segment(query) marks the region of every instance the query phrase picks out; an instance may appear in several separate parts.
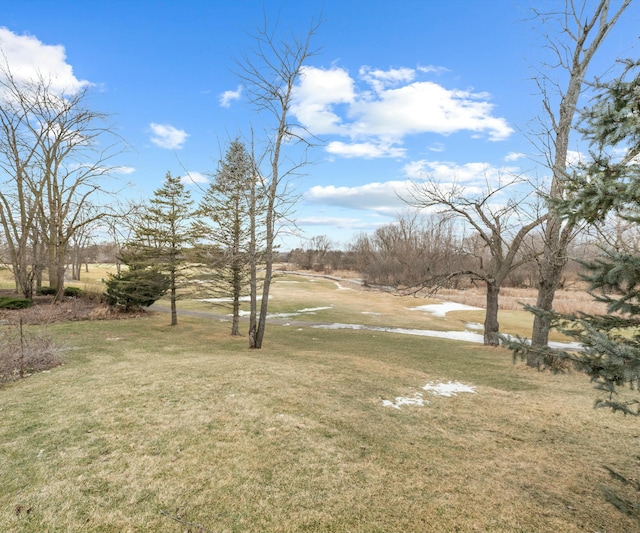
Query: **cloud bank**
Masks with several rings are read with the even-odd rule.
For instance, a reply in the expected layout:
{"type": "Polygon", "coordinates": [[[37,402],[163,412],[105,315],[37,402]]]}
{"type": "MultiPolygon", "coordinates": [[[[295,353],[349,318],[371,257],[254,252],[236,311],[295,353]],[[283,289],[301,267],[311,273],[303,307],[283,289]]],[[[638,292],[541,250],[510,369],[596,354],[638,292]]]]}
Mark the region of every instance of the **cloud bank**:
{"type": "Polygon", "coordinates": [[[346,157],[402,157],[406,154],[401,145],[405,136],[428,133],[446,135],[466,131],[475,136],[483,136],[492,141],[506,140],[514,131],[505,119],[494,115],[494,108],[488,93],[448,88],[420,77],[434,71],[433,68],[401,68],[384,70],[361,66],[356,79],[345,69],[334,66],[326,69],[308,66],[303,69],[300,84],[296,87],[291,111],[305,128],[317,136],[330,135],[346,138],[330,142],[326,148],[329,153],[346,157]]]}

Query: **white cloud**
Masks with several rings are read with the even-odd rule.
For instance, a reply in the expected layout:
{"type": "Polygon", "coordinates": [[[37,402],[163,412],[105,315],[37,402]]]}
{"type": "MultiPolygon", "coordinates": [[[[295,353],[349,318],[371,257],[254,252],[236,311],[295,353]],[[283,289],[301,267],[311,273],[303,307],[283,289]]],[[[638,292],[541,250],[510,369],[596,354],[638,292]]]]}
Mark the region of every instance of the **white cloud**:
{"type": "Polygon", "coordinates": [[[182,183],[189,184],[209,183],[209,179],[205,174],[195,171],[188,171],[185,175],[181,177],[182,183]]]}
{"type": "Polygon", "coordinates": [[[515,167],[497,167],[485,162],[472,162],[461,165],[453,162],[443,161],[438,161],[416,160],[404,166],[404,171],[408,178],[412,180],[419,180],[428,178],[436,182],[443,183],[478,184],[482,186],[488,182],[493,183],[497,182],[500,178],[506,175],[515,174],[517,170],[515,167]]]}
{"type": "Polygon", "coordinates": [[[385,71],[378,69],[372,69],[368,66],[364,66],[359,69],[359,74],[362,79],[374,88],[377,93],[382,93],[388,87],[395,87],[402,83],[408,83],[415,79],[416,73],[414,69],[405,68],[393,69],[385,71]]]}
{"type": "Polygon", "coordinates": [[[373,224],[357,218],[337,217],[319,217],[301,217],[296,219],[296,225],[301,226],[330,226],[334,228],[349,230],[360,230],[369,229],[373,226],[379,225],[380,223],[373,224]]]}
{"type": "Polygon", "coordinates": [[[348,135],[348,128],[343,126],[341,117],[334,110],[336,105],[353,103],[355,97],[353,81],[346,70],[338,68],[333,68],[325,70],[312,67],[304,67],[302,72],[300,85],[296,87],[291,109],[302,125],[308,126],[312,125],[312,133],[348,135]]]}
{"type": "Polygon", "coordinates": [[[230,107],[232,101],[239,100],[241,96],[242,90],[242,86],[238,85],[237,89],[234,91],[230,90],[223,92],[220,96],[220,105],[226,108],[230,107]]]}
{"type": "Polygon", "coordinates": [[[327,153],[338,155],[349,158],[354,157],[370,158],[387,157],[403,157],[405,154],[405,149],[392,146],[390,143],[382,143],[376,144],[372,142],[358,143],[346,143],[339,141],[333,141],[327,144],[326,149],[327,153]]]}
{"type": "Polygon", "coordinates": [[[487,137],[492,141],[504,140],[514,132],[505,119],[494,115],[494,105],[489,102],[490,94],[468,90],[449,89],[432,81],[419,80],[417,76],[434,71],[434,67],[400,68],[385,70],[362,67],[359,73],[360,86],[347,70],[335,66],[327,69],[305,67],[301,80],[295,91],[292,112],[304,127],[316,135],[334,135],[345,137],[347,140],[333,140],[327,146],[327,152],[347,157],[402,157],[405,151],[398,147],[406,136],[432,133],[447,135],[466,130],[474,137],[487,137]]]}
{"type": "Polygon", "coordinates": [[[417,67],[417,70],[422,73],[430,73],[441,74],[450,70],[446,68],[438,66],[428,65],[426,66],[421,66],[417,67]]]}
{"type": "Polygon", "coordinates": [[[123,174],[127,175],[135,172],[135,168],[130,166],[120,166],[115,168],[112,170],[116,173],[123,174]]]}
{"type": "Polygon", "coordinates": [[[589,159],[586,155],[579,151],[569,150],[567,152],[567,166],[575,166],[589,159]]]}
{"type": "Polygon", "coordinates": [[[41,77],[45,81],[50,84],[50,88],[57,94],[69,93],[73,94],[90,85],[88,80],[80,80],[74,75],[72,66],[66,62],[66,55],[65,48],[61,45],[48,45],[43,43],[34,36],[16,34],[4,27],[0,27],[0,45],[4,58],[0,59],[3,67],[7,66],[18,83],[36,80],[41,77]]]}
{"type": "Polygon", "coordinates": [[[409,181],[389,181],[382,183],[372,183],[364,185],[351,187],[321,186],[314,186],[305,193],[305,200],[312,203],[342,207],[359,210],[370,210],[380,214],[393,216],[407,207],[400,196],[406,196],[409,185],[409,181]]]}
{"type": "Polygon", "coordinates": [[[510,152],[505,156],[504,160],[507,162],[516,161],[525,157],[527,156],[523,153],[515,152],[510,152]]]}
{"type": "Polygon", "coordinates": [[[151,142],[159,147],[167,149],[181,149],[186,140],[189,135],[184,130],[180,130],[168,124],[163,124],[151,123],[150,128],[152,133],[151,142]]]}

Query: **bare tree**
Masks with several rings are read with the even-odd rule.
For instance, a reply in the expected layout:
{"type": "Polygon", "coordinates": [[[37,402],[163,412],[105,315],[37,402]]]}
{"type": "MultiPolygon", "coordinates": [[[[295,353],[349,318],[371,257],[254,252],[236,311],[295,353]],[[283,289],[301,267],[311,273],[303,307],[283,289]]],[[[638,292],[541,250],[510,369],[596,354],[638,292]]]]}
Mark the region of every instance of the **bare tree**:
{"type": "Polygon", "coordinates": [[[291,251],[289,255],[291,262],[295,263],[298,268],[309,270],[314,269],[323,271],[327,255],[333,246],[330,240],[326,235],[319,235],[309,238],[305,246],[291,251]]]}
{"type": "Polygon", "coordinates": [[[34,253],[42,235],[38,216],[42,200],[44,181],[38,179],[38,149],[42,137],[48,134],[46,129],[39,131],[35,130],[30,122],[37,109],[37,103],[12,75],[7,64],[0,69],[0,169],[2,175],[2,187],[0,187],[0,220],[4,233],[9,262],[12,269],[17,290],[27,298],[31,298],[33,294],[34,282],[39,266],[37,262],[39,255],[34,253]]]}
{"type": "Polygon", "coordinates": [[[462,250],[462,237],[455,234],[454,221],[441,215],[432,214],[424,216],[416,212],[400,214],[394,222],[377,228],[373,234],[363,234],[356,237],[349,247],[356,266],[366,283],[381,286],[388,286],[405,290],[417,286],[422,286],[430,280],[440,279],[455,268],[460,268],[467,258],[462,250]]]}
{"type": "MultiPolygon", "coordinates": [[[[565,193],[565,185],[571,173],[568,163],[569,142],[577,109],[578,100],[582,91],[587,70],[592,59],[608,33],[632,0],[623,0],[610,16],[611,0],[598,0],[591,11],[588,1],[566,0],[564,11],[557,13],[534,12],[541,22],[546,25],[559,24],[558,33],[544,35],[554,59],[553,64],[543,65],[536,80],[542,96],[542,102],[548,123],[541,135],[543,152],[547,158],[547,164],[553,173],[549,194],[550,199],[561,199],[565,193]],[[569,74],[565,87],[551,77],[558,73],[569,74]],[[554,100],[559,97],[558,110],[554,109],[554,100]]],[[[563,270],[568,260],[567,248],[575,234],[575,226],[551,210],[544,225],[544,252],[539,262],[540,272],[536,307],[551,312],[556,290],[559,285],[563,270]]],[[[546,312],[535,316],[532,334],[532,345],[546,347],[551,324],[546,312]]]]}
{"type": "Polygon", "coordinates": [[[0,216],[7,239],[10,243],[14,273],[21,290],[28,292],[35,269],[27,267],[25,258],[34,228],[39,227],[41,237],[48,250],[49,285],[57,290],[56,301],[63,297],[66,251],[70,240],[80,228],[103,216],[100,210],[90,217],[86,217],[88,203],[102,191],[100,178],[111,172],[108,162],[117,153],[120,142],[109,125],[105,125],[107,115],[86,108],[87,89],[65,93],[53,88],[52,83],[40,76],[27,81],[16,80],[6,62],[0,69],[1,132],[0,145],[1,166],[6,176],[1,198],[2,212],[0,216]],[[106,145],[101,144],[108,136],[113,141],[106,145]]]}
{"type": "Polygon", "coordinates": [[[496,184],[491,184],[488,177],[484,193],[475,196],[469,193],[466,188],[458,184],[441,184],[431,180],[414,183],[407,201],[411,205],[418,208],[437,208],[450,217],[461,221],[471,228],[482,245],[480,251],[488,253],[488,261],[478,252],[473,253],[477,259],[474,266],[434,277],[428,277],[422,285],[428,285],[457,277],[466,276],[483,281],[486,286],[486,311],[484,327],[484,344],[494,346],[499,344],[499,328],[498,315],[500,290],[509,273],[531,258],[533,252],[522,254],[527,236],[546,219],[544,215],[539,215],[535,205],[529,210],[526,203],[532,191],[518,196],[519,200],[514,200],[515,196],[507,197],[506,193],[517,187],[527,187],[527,183],[519,177],[505,179],[500,177],[496,184]]]}
{"type": "MultiPolygon", "coordinates": [[[[266,201],[265,224],[265,246],[264,255],[265,269],[259,315],[255,321],[250,320],[250,348],[261,348],[265,331],[269,292],[272,278],[278,224],[286,215],[289,196],[288,179],[297,173],[306,163],[306,158],[294,159],[288,158],[284,152],[293,147],[301,145],[305,149],[311,146],[304,128],[293,122],[290,112],[295,86],[302,73],[304,63],[312,56],[311,41],[319,25],[314,23],[302,39],[292,36],[287,40],[279,40],[274,30],[268,29],[266,22],[255,36],[256,47],[251,55],[246,55],[238,62],[239,76],[244,84],[251,102],[257,111],[270,114],[274,125],[266,131],[267,145],[265,160],[268,164],[263,175],[266,201]]],[[[252,291],[252,302],[256,302],[257,294],[252,291]]]]}

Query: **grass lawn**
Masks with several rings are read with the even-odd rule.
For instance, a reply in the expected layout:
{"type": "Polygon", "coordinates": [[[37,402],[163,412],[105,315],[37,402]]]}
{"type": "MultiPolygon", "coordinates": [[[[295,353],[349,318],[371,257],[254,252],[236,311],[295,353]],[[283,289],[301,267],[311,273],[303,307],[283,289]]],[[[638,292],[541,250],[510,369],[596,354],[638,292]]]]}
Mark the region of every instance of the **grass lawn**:
{"type": "MultiPolygon", "coordinates": [[[[46,331],[66,347],[65,365],[0,388],[0,532],[171,532],[320,531],[331,532],[626,532],[638,531],[639,525],[604,501],[603,487],[617,487],[603,466],[631,473],[640,440],[638,421],[592,407],[596,393],[582,374],[552,375],[512,364],[510,352],[475,344],[368,331],[323,330],[305,326],[268,326],[263,350],[248,351],[246,338],[229,337],[229,324],[208,318],[181,317],[178,326],[169,328],[166,314],[154,314],[139,319],[49,324],[46,331]],[[422,389],[425,384],[458,381],[476,390],[450,397],[432,395],[422,389]],[[422,406],[385,407],[382,402],[419,393],[428,403],[422,406]]],[[[390,295],[340,290],[325,281],[296,293],[280,281],[274,287],[274,309],[332,307],[315,318],[358,323],[392,313],[402,325],[405,305],[390,295]]],[[[428,330],[442,318],[405,313],[428,330]]]]}

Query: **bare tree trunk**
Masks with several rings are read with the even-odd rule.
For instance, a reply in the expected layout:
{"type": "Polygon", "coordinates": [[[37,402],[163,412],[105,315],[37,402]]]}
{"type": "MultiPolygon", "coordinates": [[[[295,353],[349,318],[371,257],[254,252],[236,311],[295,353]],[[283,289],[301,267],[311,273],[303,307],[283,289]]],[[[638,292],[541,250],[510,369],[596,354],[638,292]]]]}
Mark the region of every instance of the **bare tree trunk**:
{"type": "Polygon", "coordinates": [[[311,39],[317,29],[317,25],[313,25],[303,40],[294,39],[289,42],[276,40],[274,33],[269,31],[266,26],[256,37],[257,45],[254,59],[247,58],[239,65],[241,69],[240,77],[245,84],[250,99],[258,110],[271,112],[277,122],[277,127],[274,127],[268,150],[270,157],[270,178],[266,187],[265,246],[265,275],[262,288],[262,298],[254,336],[250,325],[250,347],[257,349],[261,348],[265,330],[270,287],[273,271],[274,249],[277,230],[275,222],[283,216],[278,210],[285,202],[284,179],[305,163],[294,164],[293,168],[281,169],[281,149],[293,140],[309,144],[300,134],[301,128],[290,123],[289,112],[291,107],[294,87],[302,72],[304,62],[313,54],[309,49],[311,39]]]}
{"type": "Polygon", "coordinates": [[[235,255],[232,274],[233,276],[233,300],[232,321],[231,336],[240,336],[239,324],[240,308],[240,300],[242,289],[242,266],[239,262],[238,254],[240,246],[237,244],[234,256],[235,255]]]}
{"type": "Polygon", "coordinates": [[[250,291],[250,303],[249,326],[248,334],[249,340],[249,348],[252,349],[256,348],[257,323],[257,235],[257,197],[256,190],[258,174],[258,170],[255,166],[255,152],[252,130],[251,148],[252,176],[250,188],[249,223],[250,240],[249,245],[250,291]]]}
{"type": "Polygon", "coordinates": [[[239,313],[240,303],[238,297],[234,297],[233,304],[233,314],[232,323],[231,336],[240,336],[239,325],[239,313]]]}
{"type": "MultiPolygon", "coordinates": [[[[573,51],[567,44],[550,42],[551,47],[560,59],[572,52],[566,63],[562,59],[559,67],[568,71],[569,79],[566,91],[562,96],[557,118],[552,110],[549,95],[544,87],[545,78],[539,81],[543,94],[543,103],[552,125],[552,144],[554,152],[551,156],[553,178],[550,193],[551,198],[561,198],[564,192],[564,185],[567,175],[567,159],[570,134],[573,128],[573,122],[587,69],[591,60],[609,31],[632,0],[625,0],[609,20],[609,12],[610,0],[599,0],[592,14],[582,23],[584,12],[572,1],[566,3],[565,20],[562,25],[563,35],[568,35],[573,42],[573,51]],[[576,21],[577,27],[571,29],[569,21],[576,21]]],[[[543,260],[540,264],[540,276],[536,306],[545,311],[551,311],[556,290],[559,285],[564,267],[567,261],[567,249],[573,235],[573,228],[563,223],[558,214],[550,211],[544,233],[544,248],[543,260]]],[[[542,347],[547,345],[550,327],[549,320],[535,315],[532,333],[532,347],[542,347]]]]}
{"type": "Polygon", "coordinates": [[[177,315],[176,294],[175,287],[172,287],[170,291],[170,297],[171,319],[171,326],[173,326],[177,325],[177,315]]]}
{"type": "Polygon", "coordinates": [[[275,191],[273,196],[269,198],[269,205],[267,209],[266,222],[266,239],[265,262],[265,277],[263,281],[262,296],[260,304],[260,310],[257,325],[254,348],[261,349],[266,326],[266,321],[268,306],[268,301],[273,268],[273,252],[274,230],[274,209],[273,204],[275,201],[275,191]]]}
{"type": "Polygon", "coordinates": [[[484,344],[491,346],[499,346],[499,325],[498,318],[500,286],[493,280],[487,280],[486,283],[487,287],[486,300],[486,309],[484,327],[484,344]]]}

